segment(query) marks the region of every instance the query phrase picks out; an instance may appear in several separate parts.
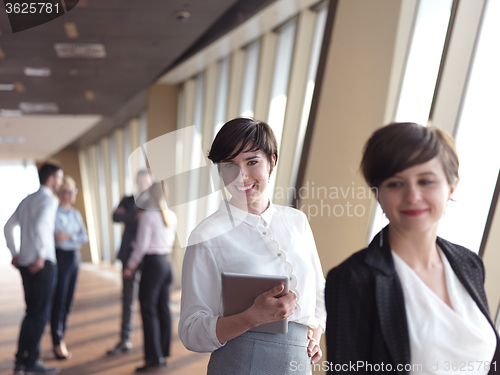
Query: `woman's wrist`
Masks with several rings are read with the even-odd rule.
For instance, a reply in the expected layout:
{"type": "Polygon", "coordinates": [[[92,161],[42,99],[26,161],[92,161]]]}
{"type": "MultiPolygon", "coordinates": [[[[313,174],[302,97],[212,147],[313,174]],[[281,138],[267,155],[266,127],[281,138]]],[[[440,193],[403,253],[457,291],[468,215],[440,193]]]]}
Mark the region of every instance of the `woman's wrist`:
{"type": "Polygon", "coordinates": [[[251,307],[241,313],[241,319],[246,329],[247,330],[251,329],[260,325],[264,323],[260,321],[255,313],[252,309],[252,307],[251,307]]]}
{"type": "Polygon", "coordinates": [[[244,312],[230,316],[224,317],[219,317],[216,324],[216,334],[217,338],[220,343],[224,343],[238,336],[259,325],[256,321],[252,313],[247,308],[244,312]]]}

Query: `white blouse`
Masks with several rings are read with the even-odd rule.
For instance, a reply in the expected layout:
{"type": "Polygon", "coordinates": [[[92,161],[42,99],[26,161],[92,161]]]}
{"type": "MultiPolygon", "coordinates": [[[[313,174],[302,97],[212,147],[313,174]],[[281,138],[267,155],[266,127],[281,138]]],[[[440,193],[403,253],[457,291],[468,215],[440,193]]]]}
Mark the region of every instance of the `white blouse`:
{"type": "Polygon", "coordinates": [[[395,267],[402,284],[409,332],[412,369],[409,375],[460,374],[487,374],[496,348],[496,337],[492,327],[473,299],[461,283],[449,263],[445,254],[439,248],[439,254],[443,262],[448,293],[453,309],[451,308],[428,287],[405,261],[392,251],[395,267]]]}
{"type": "Polygon", "coordinates": [[[167,211],[169,226],[166,226],[162,215],[159,210],[144,210],[139,219],[136,240],[133,246],[133,250],[127,263],[127,267],[134,269],[139,265],[146,254],[171,254],[175,238],[177,226],[177,218],[174,212],[170,210],[167,211]]]}
{"type": "Polygon", "coordinates": [[[216,334],[216,324],[223,311],[221,293],[221,272],[230,272],[251,274],[288,276],[290,280],[289,289],[294,291],[298,298],[296,308],[289,320],[314,328],[325,327],[326,315],[324,296],[325,281],[312,232],[306,217],[301,211],[288,207],[271,205],[261,216],[249,214],[231,205],[229,216],[224,200],[218,211],[200,223],[190,235],[183,263],[182,282],[181,311],[179,325],[179,335],[184,345],[190,350],[200,352],[212,352],[224,345],[218,341],[216,334]]]}

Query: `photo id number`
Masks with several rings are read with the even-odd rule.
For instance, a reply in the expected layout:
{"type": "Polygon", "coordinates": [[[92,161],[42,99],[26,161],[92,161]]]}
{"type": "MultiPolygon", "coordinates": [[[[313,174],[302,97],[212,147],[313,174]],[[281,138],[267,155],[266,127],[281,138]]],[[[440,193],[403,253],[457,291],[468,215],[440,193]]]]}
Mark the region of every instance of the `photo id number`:
{"type": "Polygon", "coordinates": [[[49,2],[45,3],[46,2],[39,2],[35,3],[16,3],[14,4],[10,3],[6,3],[6,11],[9,15],[11,13],[20,14],[44,14],[59,13],[59,4],[53,4],[49,2]]]}

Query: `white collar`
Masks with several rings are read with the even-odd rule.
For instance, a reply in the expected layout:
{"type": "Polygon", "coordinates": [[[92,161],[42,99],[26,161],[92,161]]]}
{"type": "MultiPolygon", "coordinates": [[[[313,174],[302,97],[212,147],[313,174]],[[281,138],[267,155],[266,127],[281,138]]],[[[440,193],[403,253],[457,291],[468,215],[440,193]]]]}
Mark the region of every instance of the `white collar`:
{"type": "Polygon", "coordinates": [[[221,202],[219,210],[220,210],[228,214],[235,218],[239,221],[246,223],[256,228],[262,218],[267,227],[270,224],[273,216],[276,211],[276,207],[270,202],[268,208],[260,215],[252,214],[240,209],[233,205],[223,199],[221,202]],[[228,207],[230,212],[228,213],[228,207]]]}

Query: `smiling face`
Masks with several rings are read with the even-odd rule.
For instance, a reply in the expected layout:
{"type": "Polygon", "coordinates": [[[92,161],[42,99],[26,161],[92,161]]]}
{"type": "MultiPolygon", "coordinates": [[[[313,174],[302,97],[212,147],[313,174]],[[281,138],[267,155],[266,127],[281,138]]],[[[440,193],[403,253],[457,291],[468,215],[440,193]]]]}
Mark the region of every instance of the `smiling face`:
{"type": "Polygon", "coordinates": [[[63,184],[59,192],[59,194],[60,200],[62,205],[70,205],[75,203],[76,199],[77,190],[76,187],[70,184],[63,184]]]}
{"type": "Polygon", "coordinates": [[[274,155],[272,166],[265,154],[261,150],[251,151],[252,144],[234,158],[227,160],[223,160],[220,164],[220,170],[225,186],[232,196],[231,203],[237,207],[250,213],[258,215],[265,211],[268,205],[268,198],[266,194],[266,189],[268,185],[268,179],[274,167],[275,159],[274,155]]]}
{"type": "Polygon", "coordinates": [[[445,211],[447,202],[451,199],[456,183],[451,186],[448,182],[441,161],[436,157],[426,162],[408,168],[383,181],[378,188],[378,200],[390,223],[390,228],[399,232],[417,232],[436,231],[438,223],[445,211]]]}

